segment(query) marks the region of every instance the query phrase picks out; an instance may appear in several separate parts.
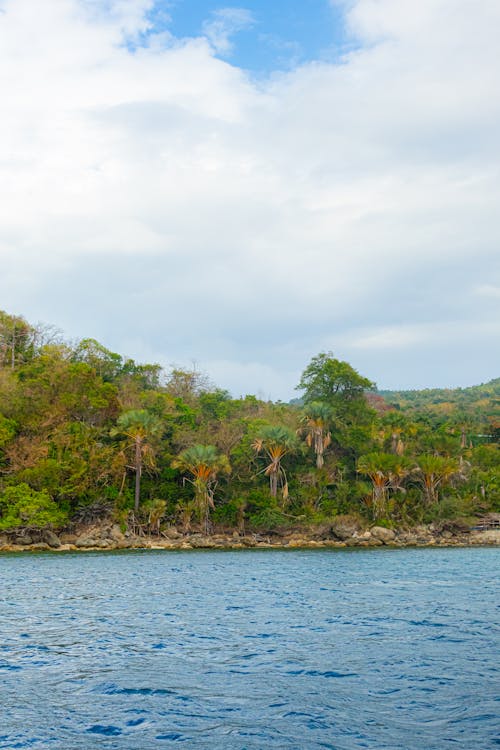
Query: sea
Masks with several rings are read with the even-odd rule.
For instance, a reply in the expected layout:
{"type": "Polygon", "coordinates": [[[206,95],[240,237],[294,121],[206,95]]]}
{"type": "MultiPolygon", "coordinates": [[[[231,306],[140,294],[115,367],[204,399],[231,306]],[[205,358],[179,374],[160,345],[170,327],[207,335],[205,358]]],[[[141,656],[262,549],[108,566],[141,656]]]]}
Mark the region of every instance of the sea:
{"type": "Polygon", "coordinates": [[[0,554],[0,747],[57,750],[158,750],[162,748],[330,750],[484,750],[500,747],[499,586],[500,548],[470,548],[376,549],[183,551],[145,550],[106,552],[0,554]]]}

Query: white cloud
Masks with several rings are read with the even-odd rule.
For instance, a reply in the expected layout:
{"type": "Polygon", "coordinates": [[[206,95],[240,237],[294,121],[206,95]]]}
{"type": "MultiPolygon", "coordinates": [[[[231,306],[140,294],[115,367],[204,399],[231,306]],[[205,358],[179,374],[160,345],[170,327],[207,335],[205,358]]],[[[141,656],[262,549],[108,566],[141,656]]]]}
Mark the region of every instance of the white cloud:
{"type": "Polygon", "coordinates": [[[240,31],[250,28],[254,25],[254,18],[251,12],[247,9],[235,7],[228,7],[214,11],[210,20],[205,21],[203,25],[203,31],[213,48],[217,54],[226,55],[232,51],[233,47],[232,36],[240,31]]]}
{"type": "Polygon", "coordinates": [[[477,286],[474,290],[475,294],[481,297],[500,298],[500,285],[496,286],[491,284],[484,284],[477,286]]]}
{"type": "Polygon", "coordinates": [[[129,50],[125,41],[146,31],[151,1],[105,2],[98,0],[4,0],[0,17],[0,71],[3,115],[0,121],[0,260],[0,307],[60,325],[71,335],[93,335],[115,350],[168,362],[195,359],[222,385],[247,390],[252,376],[255,390],[286,398],[309,357],[330,345],[382,385],[397,372],[400,386],[420,379],[429,350],[436,368],[424,372],[431,386],[453,366],[474,382],[498,375],[498,352],[475,327],[482,318],[494,319],[498,284],[499,204],[500,52],[496,38],[500,6],[488,0],[427,0],[411,5],[390,0],[353,0],[348,4],[350,28],[363,43],[339,64],[311,63],[255,84],[244,72],[217,58],[232,34],[253,20],[240,9],[221,10],[199,39],[180,40],[150,33],[148,47],[129,50]],[[462,366],[458,352],[474,351],[462,366]],[[455,324],[461,336],[449,335],[455,324]]]}

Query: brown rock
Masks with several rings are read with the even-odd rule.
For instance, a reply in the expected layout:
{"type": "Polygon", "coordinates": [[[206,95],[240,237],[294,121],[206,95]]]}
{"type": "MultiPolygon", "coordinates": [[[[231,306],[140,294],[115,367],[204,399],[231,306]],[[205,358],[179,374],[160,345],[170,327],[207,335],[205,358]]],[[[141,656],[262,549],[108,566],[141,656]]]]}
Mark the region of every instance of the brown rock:
{"type": "Polygon", "coordinates": [[[42,532],[42,541],[46,543],[49,547],[54,548],[58,548],[61,546],[61,542],[59,538],[55,533],[47,529],[42,532]]]}
{"type": "Polygon", "coordinates": [[[114,524],[111,528],[108,533],[108,538],[115,542],[119,542],[124,541],[125,537],[118,524],[114,524]]]}
{"type": "Polygon", "coordinates": [[[387,529],[386,527],[375,526],[370,529],[371,534],[373,538],[377,539],[385,544],[392,542],[396,536],[395,532],[391,529],[387,529]]]}
{"type": "Polygon", "coordinates": [[[475,544],[500,545],[500,529],[493,529],[480,532],[472,532],[470,536],[470,543],[475,544]]]}

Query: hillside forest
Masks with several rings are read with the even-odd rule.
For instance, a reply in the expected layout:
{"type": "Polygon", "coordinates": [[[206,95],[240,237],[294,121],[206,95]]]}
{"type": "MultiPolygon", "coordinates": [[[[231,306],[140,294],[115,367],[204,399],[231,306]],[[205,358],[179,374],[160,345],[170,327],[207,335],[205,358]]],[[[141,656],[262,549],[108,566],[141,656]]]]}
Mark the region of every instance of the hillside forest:
{"type": "Polygon", "coordinates": [[[92,338],[67,343],[53,326],[31,324],[22,317],[0,312],[0,531],[47,527],[60,529],[77,522],[92,522],[111,515],[120,526],[153,535],[172,525],[184,533],[223,531],[247,532],[325,524],[340,516],[350,515],[386,526],[402,526],[447,519],[472,520],[490,511],[500,511],[500,378],[476,387],[451,390],[378,392],[373,382],[330,352],[321,352],[307,364],[297,385],[297,398],[289,403],[263,401],[251,394],[238,399],[212,384],[201,371],[175,368],[165,373],[157,364],[141,364],[110,351],[92,338]]]}

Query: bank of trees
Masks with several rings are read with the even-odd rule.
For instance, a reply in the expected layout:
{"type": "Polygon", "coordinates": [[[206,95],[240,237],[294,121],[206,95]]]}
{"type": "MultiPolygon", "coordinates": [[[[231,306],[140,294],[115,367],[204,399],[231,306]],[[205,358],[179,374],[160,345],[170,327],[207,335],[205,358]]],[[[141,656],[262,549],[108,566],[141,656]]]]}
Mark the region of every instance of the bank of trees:
{"type": "Polygon", "coordinates": [[[376,394],[374,383],[328,351],[318,355],[306,366],[298,385],[300,397],[290,404],[264,402],[251,395],[237,400],[211,384],[202,373],[177,369],[166,375],[159,366],[138,364],[109,350],[90,338],[69,346],[52,327],[32,326],[24,319],[1,312],[0,317],[0,530],[49,525],[59,527],[75,519],[108,512],[123,524],[145,525],[157,531],[170,524],[185,529],[268,529],[275,526],[325,523],[339,514],[354,513],[382,523],[410,523],[444,517],[471,516],[500,508],[500,453],[498,444],[500,380],[481,387],[480,409],[470,409],[468,388],[460,391],[455,404],[452,391],[445,393],[445,403],[432,390],[433,405],[447,403],[447,407],[431,408],[415,396],[411,403],[376,394]]]}

